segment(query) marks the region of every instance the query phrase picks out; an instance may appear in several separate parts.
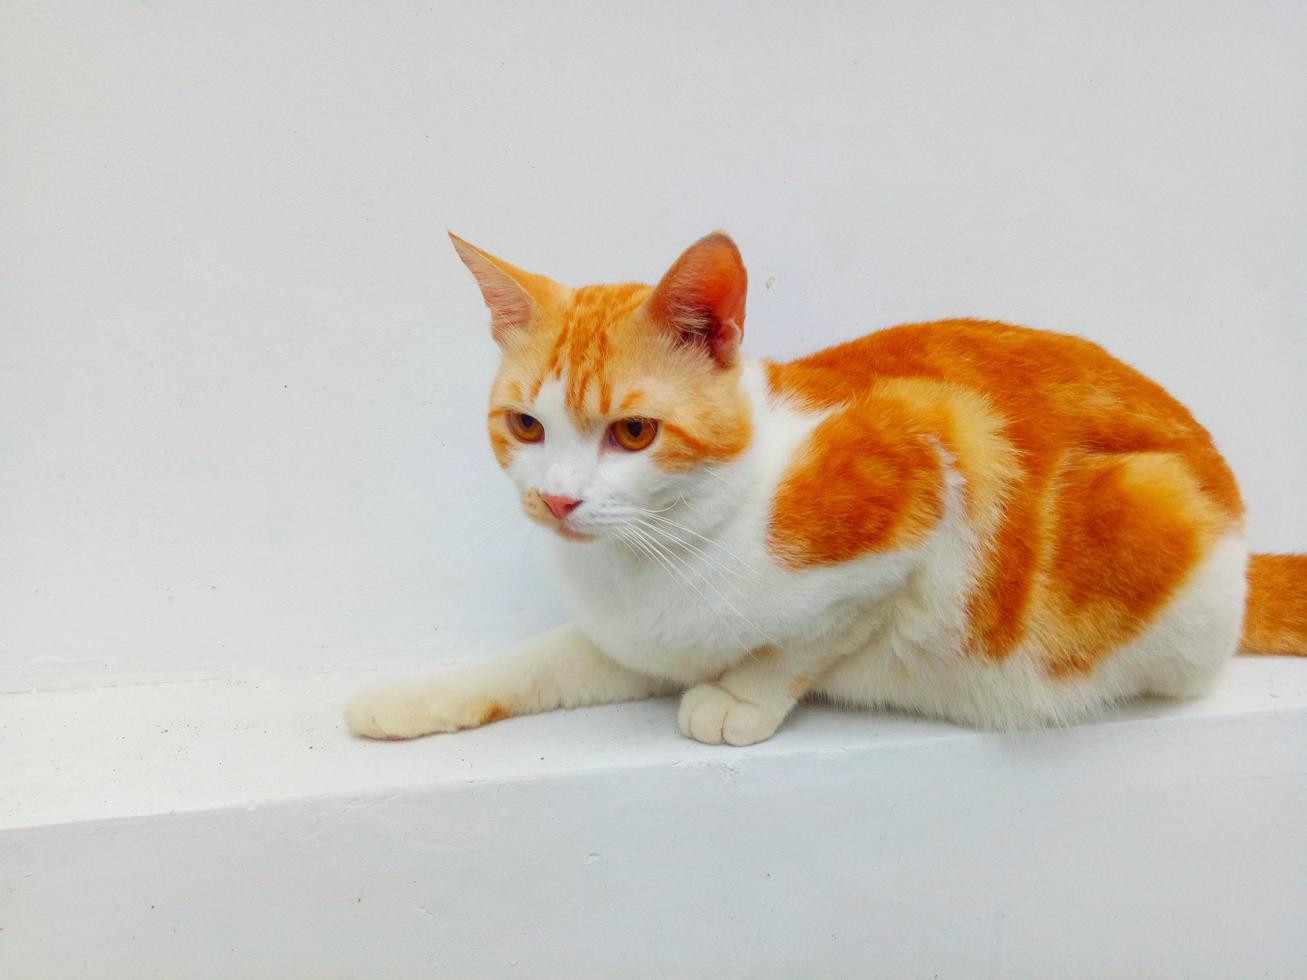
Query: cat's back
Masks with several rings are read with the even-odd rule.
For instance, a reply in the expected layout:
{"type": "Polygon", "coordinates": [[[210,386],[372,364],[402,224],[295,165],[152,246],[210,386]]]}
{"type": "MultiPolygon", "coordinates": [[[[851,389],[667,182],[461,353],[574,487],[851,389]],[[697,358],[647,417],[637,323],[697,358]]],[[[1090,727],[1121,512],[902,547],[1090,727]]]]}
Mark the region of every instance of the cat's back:
{"type": "Polygon", "coordinates": [[[1096,343],[1074,336],[994,321],[953,319],[890,327],[786,363],[769,363],[768,380],[773,392],[799,398],[805,403],[825,407],[856,400],[879,381],[912,378],[959,385],[984,392],[996,406],[1034,406],[1075,408],[1085,394],[1100,394],[1090,402],[1101,407],[1103,393],[1132,398],[1137,405],[1160,418],[1193,419],[1162,387],[1108,353],[1096,343]]]}
{"type": "Polygon", "coordinates": [[[913,381],[920,390],[965,391],[981,397],[996,412],[1006,437],[1023,456],[1076,449],[1098,453],[1180,451],[1204,471],[1204,481],[1232,508],[1241,509],[1234,479],[1212,446],[1211,437],[1183,405],[1158,384],[1087,339],[994,321],[951,319],[888,328],[788,363],[768,363],[768,381],[772,394],[819,410],[854,404],[900,382],[913,381]]]}

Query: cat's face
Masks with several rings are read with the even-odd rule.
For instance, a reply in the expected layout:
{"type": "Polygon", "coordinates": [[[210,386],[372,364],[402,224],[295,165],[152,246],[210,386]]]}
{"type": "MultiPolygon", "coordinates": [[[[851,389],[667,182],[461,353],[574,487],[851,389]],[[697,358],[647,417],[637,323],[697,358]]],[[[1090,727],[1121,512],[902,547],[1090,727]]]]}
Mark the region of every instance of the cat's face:
{"type": "Polygon", "coordinates": [[[638,540],[678,538],[696,522],[697,506],[714,477],[712,465],[734,458],[748,446],[751,432],[747,400],[741,388],[738,347],[743,328],[746,275],[733,242],[716,233],[690,247],[656,287],[633,284],[572,289],[517,269],[455,238],[454,245],[477,279],[492,315],[492,332],[504,355],[492,389],[488,419],[490,441],[496,458],[515,483],[527,516],[572,541],[611,537],[638,546],[638,540]]]}

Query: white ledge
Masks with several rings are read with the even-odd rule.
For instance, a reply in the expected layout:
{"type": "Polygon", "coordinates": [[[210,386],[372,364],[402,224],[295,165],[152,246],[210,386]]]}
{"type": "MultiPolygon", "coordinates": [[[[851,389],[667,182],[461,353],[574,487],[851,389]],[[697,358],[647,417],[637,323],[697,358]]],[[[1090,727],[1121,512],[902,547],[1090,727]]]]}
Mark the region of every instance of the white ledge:
{"type": "Polygon", "coordinates": [[[200,681],[0,695],[0,976],[71,975],[92,964],[92,976],[220,975],[501,976],[515,967],[525,975],[931,975],[1296,975],[1307,960],[1307,819],[1307,661],[1239,657],[1211,697],[1188,704],[1137,704],[1078,728],[997,736],[915,719],[803,707],[772,741],[750,748],[704,747],[679,737],[670,700],[511,719],[477,731],[404,743],[364,743],[343,732],[339,709],[358,674],[200,681]]]}

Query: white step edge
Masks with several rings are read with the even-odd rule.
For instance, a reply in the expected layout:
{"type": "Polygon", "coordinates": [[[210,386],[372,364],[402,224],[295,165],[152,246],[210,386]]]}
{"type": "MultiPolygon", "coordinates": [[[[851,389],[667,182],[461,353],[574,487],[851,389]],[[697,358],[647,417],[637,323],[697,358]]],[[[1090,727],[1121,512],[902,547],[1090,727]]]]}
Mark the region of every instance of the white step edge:
{"type": "Polygon", "coordinates": [[[1192,704],[1137,704],[1080,728],[997,736],[914,719],[804,707],[772,741],[746,749],[704,747],[677,736],[670,700],[511,719],[479,731],[400,744],[352,740],[338,721],[342,699],[362,678],[357,673],[196,681],[0,694],[0,977],[858,976],[1303,977],[1307,961],[1307,660],[1238,657],[1212,696],[1192,704]]]}

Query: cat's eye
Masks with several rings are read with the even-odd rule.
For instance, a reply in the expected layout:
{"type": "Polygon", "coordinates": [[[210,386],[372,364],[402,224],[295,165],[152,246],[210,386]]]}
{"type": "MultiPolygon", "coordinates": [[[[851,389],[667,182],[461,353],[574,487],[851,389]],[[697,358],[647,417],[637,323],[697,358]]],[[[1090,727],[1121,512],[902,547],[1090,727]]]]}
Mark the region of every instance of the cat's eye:
{"type": "Polygon", "coordinates": [[[531,443],[540,441],[544,436],[544,426],[535,418],[525,413],[509,410],[506,414],[506,421],[509,429],[515,438],[522,442],[531,443]]]}
{"type": "Polygon", "coordinates": [[[651,444],[657,434],[658,424],[655,420],[640,418],[626,418],[613,423],[609,430],[612,441],[622,449],[633,452],[643,450],[651,444]]]}

